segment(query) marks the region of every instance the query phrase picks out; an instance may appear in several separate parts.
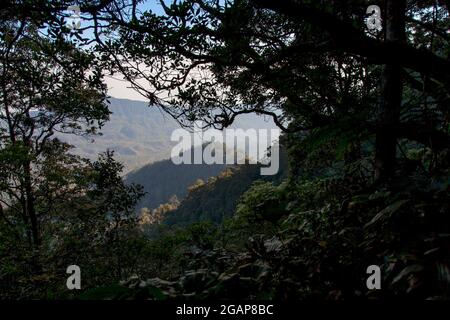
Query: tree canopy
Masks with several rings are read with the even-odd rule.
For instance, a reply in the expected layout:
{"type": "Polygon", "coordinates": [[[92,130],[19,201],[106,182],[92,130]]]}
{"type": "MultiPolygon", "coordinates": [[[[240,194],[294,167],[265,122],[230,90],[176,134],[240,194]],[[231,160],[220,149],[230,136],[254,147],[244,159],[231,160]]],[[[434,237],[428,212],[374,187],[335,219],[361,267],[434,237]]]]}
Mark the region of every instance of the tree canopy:
{"type": "MultiPolygon", "coordinates": [[[[0,3],[0,286],[0,297],[74,297],[59,285],[66,262],[75,260],[83,267],[87,289],[80,297],[163,299],[167,298],[322,299],[419,297],[425,299],[448,299],[450,283],[449,229],[450,95],[450,2],[446,0],[380,0],[382,27],[376,31],[367,29],[369,0],[164,0],[156,2],[139,0],[77,1],[84,21],[78,29],[67,26],[68,10],[74,1],[7,0],[0,3]],[[105,74],[120,75],[153,106],[161,108],[186,128],[201,119],[205,127],[228,128],[242,114],[253,113],[270,117],[284,132],[279,142],[287,153],[289,172],[273,179],[259,179],[254,167],[246,164],[190,186],[187,198],[164,204],[152,211],[144,210],[140,221],[134,208],[144,193],[140,186],[126,184],[121,177],[122,166],[108,150],[93,161],[72,154],[71,146],[57,138],[55,133],[94,135],[109,118],[105,74]],[[383,290],[372,291],[366,286],[367,266],[377,265],[383,273],[383,290]]],[[[156,165],[162,179],[178,179],[176,169],[164,175],[156,165]]]]}

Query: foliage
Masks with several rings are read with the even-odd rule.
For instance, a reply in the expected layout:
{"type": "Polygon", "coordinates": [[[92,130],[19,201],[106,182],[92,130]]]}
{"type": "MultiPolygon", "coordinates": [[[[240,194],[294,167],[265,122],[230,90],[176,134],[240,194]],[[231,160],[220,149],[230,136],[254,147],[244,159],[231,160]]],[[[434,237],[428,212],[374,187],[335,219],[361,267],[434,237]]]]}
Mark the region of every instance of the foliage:
{"type": "Polygon", "coordinates": [[[284,148],[280,148],[280,168],[278,173],[272,176],[260,176],[261,165],[246,164],[234,166],[229,166],[219,174],[217,176],[209,178],[206,182],[200,183],[188,189],[188,193],[186,197],[176,209],[167,214],[164,223],[171,225],[176,225],[181,226],[200,221],[210,221],[219,224],[226,219],[233,216],[240,197],[249,189],[253,182],[260,180],[279,184],[286,176],[288,171],[286,153],[284,148]]]}
{"type": "Polygon", "coordinates": [[[0,175],[1,209],[0,230],[0,271],[1,297],[75,297],[66,293],[60,281],[65,267],[75,261],[83,268],[85,291],[78,298],[221,299],[448,299],[450,294],[449,166],[450,160],[449,116],[449,5],[447,1],[385,0],[383,34],[365,33],[366,1],[240,0],[230,1],[188,0],[162,3],[163,15],[147,10],[136,14],[136,1],[110,1],[93,5],[80,2],[92,23],[93,39],[83,39],[81,30],[69,34],[59,18],[61,2],[40,2],[43,12],[27,5],[28,1],[7,2],[0,16],[1,49],[0,175]],[[153,181],[142,173],[142,179],[158,188],[160,179],[173,179],[176,190],[163,190],[153,198],[163,201],[145,207],[154,208],[174,194],[187,196],[179,205],[159,207],[151,238],[146,236],[138,224],[134,209],[143,192],[139,186],[125,184],[120,177],[121,167],[108,151],[93,163],[70,154],[70,147],[51,137],[56,129],[75,134],[95,132],[107,118],[102,68],[122,74],[138,92],[187,127],[200,118],[206,125],[225,129],[241,114],[254,113],[271,117],[285,133],[282,139],[287,151],[289,174],[257,182],[257,166],[246,165],[230,168],[216,178],[208,179],[203,167],[183,175],[165,162],[154,165],[152,170],[164,172],[153,181]],[[366,269],[372,264],[382,267],[382,290],[368,290],[366,269]],[[188,188],[197,179],[203,180],[188,188]]]}

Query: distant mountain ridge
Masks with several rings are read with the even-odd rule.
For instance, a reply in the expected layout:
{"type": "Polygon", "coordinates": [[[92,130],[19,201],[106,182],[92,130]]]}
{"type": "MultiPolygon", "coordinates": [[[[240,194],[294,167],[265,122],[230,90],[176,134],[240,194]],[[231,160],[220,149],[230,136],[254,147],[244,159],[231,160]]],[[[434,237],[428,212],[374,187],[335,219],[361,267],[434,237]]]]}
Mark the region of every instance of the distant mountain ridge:
{"type": "MultiPolygon", "coordinates": [[[[177,144],[170,140],[172,132],[181,127],[175,120],[158,108],[149,106],[146,102],[122,99],[110,98],[110,109],[112,113],[110,119],[100,131],[102,135],[87,138],[70,135],[60,135],[61,139],[75,145],[74,153],[93,159],[100,153],[110,148],[115,151],[116,158],[125,164],[125,174],[148,164],[170,158],[171,148],[177,144]]],[[[243,129],[258,128],[270,129],[275,128],[273,121],[254,115],[244,115],[237,119],[233,127],[243,129]]]]}
{"type": "MultiPolygon", "coordinates": [[[[100,131],[102,135],[87,138],[70,135],[61,135],[60,138],[75,146],[74,151],[75,153],[88,158],[95,159],[99,153],[103,152],[107,149],[114,150],[116,159],[125,165],[124,179],[129,183],[137,183],[143,185],[147,194],[137,206],[137,211],[144,207],[155,208],[166,202],[175,194],[181,201],[186,195],[188,187],[195,183],[199,179],[206,180],[211,177],[216,176],[226,168],[226,164],[215,164],[211,165],[201,164],[188,164],[174,165],[170,159],[171,150],[177,143],[170,140],[173,131],[181,127],[176,121],[162,111],[155,107],[150,107],[146,102],[111,98],[109,108],[112,113],[110,119],[100,131]]],[[[244,129],[271,129],[275,128],[274,122],[255,115],[242,115],[232,127],[244,129]]]]}
{"type": "Polygon", "coordinates": [[[63,135],[62,139],[74,145],[76,153],[83,156],[94,159],[98,154],[108,149],[114,150],[117,159],[124,163],[126,172],[136,169],[146,164],[168,158],[173,144],[170,140],[171,133],[179,126],[176,121],[155,107],[149,107],[146,102],[111,98],[109,108],[112,113],[110,119],[100,131],[102,135],[87,138],[68,135],[63,135]]]}

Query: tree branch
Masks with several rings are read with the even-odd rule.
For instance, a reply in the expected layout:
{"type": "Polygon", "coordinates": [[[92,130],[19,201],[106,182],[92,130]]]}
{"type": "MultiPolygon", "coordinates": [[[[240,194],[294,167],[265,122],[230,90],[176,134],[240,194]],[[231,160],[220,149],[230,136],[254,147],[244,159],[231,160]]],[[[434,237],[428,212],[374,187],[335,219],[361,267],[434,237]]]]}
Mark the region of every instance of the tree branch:
{"type": "Polygon", "coordinates": [[[353,26],[350,21],[345,21],[340,19],[332,14],[303,3],[301,0],[285,0],[281,1],[265,0],[251,0],[257,7],[269,9],[294,19],[302,20],[322,28],[326,30],[332,37],[338,48],[352,54],[360,55],[369,59],[371,63],[378,64],[385,64],[398,65],[409,68],[428,75],[436,80],[441,82],[450,87],[450,62],[426,50],[418,49],[403,43],[397,43],[383,42],[367,37],[364,33],[353,26]]]}

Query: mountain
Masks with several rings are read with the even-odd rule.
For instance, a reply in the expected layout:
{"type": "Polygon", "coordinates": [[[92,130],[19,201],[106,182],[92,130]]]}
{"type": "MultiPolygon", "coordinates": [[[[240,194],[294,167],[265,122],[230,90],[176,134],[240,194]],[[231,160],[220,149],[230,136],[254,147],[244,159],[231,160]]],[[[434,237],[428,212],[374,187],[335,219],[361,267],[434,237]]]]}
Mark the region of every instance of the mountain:
{"type": "Polygon", "coordinates": [[[103,152],[107,149],[111,149],[115,151],[116,158],[125,165],[125,171],[127,172],[140,167],[146,164],[168,158],[173,144],[170,140],[171,133],[180,126],[174,120],[155,107],[149,107],[146,102],[111,98],[109,108],[112,113],[110,119],[100,131],[102,135],[87,138],[69,135],[64,135],[60,137],[75,146],[75,153],[92,159],[96,158],[97,154],[103,152]]]}
{"type": "Polygon", "coordinates": [[[285,149],[281,147],[280,152],[280,170],[276,175],[268,176],[262,176],[260,173],[261,164],[248,164],[229,166],[217,176],[210,178],[203,183],[198,183],[190,188],[186,196],[175,210],[170,212],[165,216],[164,223],[168,225],[188,225],[195,222],[204,221],[210,221],[218,224],[222,222],[224,218],[232,216],[235,211],[238,202],[240,198],[251,186],[256,181],[265,181],[280,184],[287,175],[288,171],[287,155],[285,149]]]}
{"type": "MultiPolygon", "coordinates": [[[[173,131],[181,127],[176,121],[156,107],[149,106],[146,102],[122,99],[111,98],[109,108],[112,113],[110,119],[100,131],[102,135],[88,138],[70,135],[60,135],[61,139],[74,145],[76,154],[92,159],[96,158],[98,153],[104,152],[107,148],[115,151],[116,158],[124,164],[126,173],[148,164],[170,158],[171,150],[177,143],[170,140],[173,131]]],[[[241,115],[230,128],[241,128],[245,130],[250,128],[259,129],[272,129],[276,127],[271,119],[253,115],[241,115]]]]}
{"type": "MultiPolygon", "coordinates": [[[[261,176],[261,164],[243,164],[239,165],[221,164],[174,164],[171,159],[156,162],[129,173],[125,176],[126,183],[134,183],[142,185],[147,193],[138,204],[136,208],[138,212],[142,208],[154,209],[160,205],[168,202],[175,195],[181,202],[177,212],[181,220],[190,220],[181,217],[187,215],[196,215],[192,219],[196,219],[198,213],[204,212],[204,215],[214,221],[222,220],[218,215],[228,216],[233,209],[240,195],[248,189],[255,180],[274,181],[280,181],[287,174],[287,159],[285,149],[280,147],[280,165],[278,174],[271,176],[261,176]],[[196,188],[200,186],[206,188],[196,188]]],[[[195,147],[189,151],[192,159],[196,151],[203,152],[206,145],[195,147]]],[[[225,145],[216,144],[217,148],[221,147],[225,149],[225,145]]],[[[225,163],[226,155],[224,154],[223,162],[225,163]]]]}
{"type": "Polygon", "coordinates": [[[138,204],[136,208],[139,211],[142,207],[155,208],[164,203],[168,202],[173,195],[176,195],[178,199],[184,198],[187,193],[187,189],[199,179],[205,180],[210,177],[215,176],[225,169],[226,165],[222,164],[214,164],[210,165],[202,164],[184,164],[176,165],[169,159],[149,164],[139,169],[129,173],[125,178],[127,183],[136,183],[142,185],[147,193],[144,197],[138,204]]]}
{"type": "MultiPolygon", "coordinates": [[[[198,179],[206,180],[210,177],[216,176],[225,169],[226,165],[187,164],[175,165],[169,158],[173,147],[178,143],[170,140],[173,131],[181,127],[176,121],[157,108],[150,106],[145,102],[122,99],[111,98],[109,108],[112,113],[109,120],[101,130],[101,135],[88,138],[70,135],[60,135],[60,138],[75,146],[74,153],[94,160],[98,154],[108,149],[114,150],[116,158],[125,165],[124,179],[129,183],[137,183],[142,185],[147,193],[143,200],[137,205],[137,210],[144,207],[155,208],[166,202],[175,194],[180,200],[186,196],[188,187],[195,183],[198,179]]],[[[240,116],[230,128],[253,129],[272,129],[277,128],[271,119],[249,114],[240,116]]],[[[239,136],[236,141],[243,138],[239,136]]]]}

